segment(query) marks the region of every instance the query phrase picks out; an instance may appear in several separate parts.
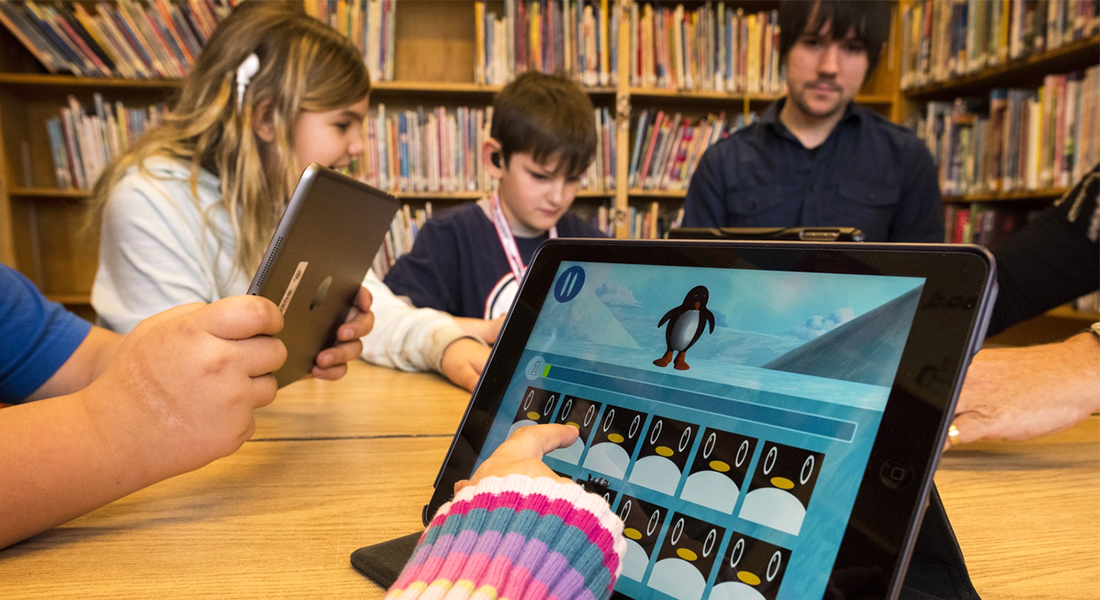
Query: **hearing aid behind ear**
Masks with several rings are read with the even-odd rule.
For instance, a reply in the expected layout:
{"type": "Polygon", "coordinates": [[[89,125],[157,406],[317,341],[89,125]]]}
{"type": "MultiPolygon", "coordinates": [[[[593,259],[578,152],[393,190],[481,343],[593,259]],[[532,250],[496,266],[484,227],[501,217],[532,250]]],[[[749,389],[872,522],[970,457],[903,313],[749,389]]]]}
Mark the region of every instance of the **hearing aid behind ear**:
{"type": "Polygon", "coordinates": [[[491,153],[490,158],[492,164],[498,168],[503,168],[502,163],[501,157],[501,153],[499,151],[491,153]]]}
{"type": "Polygon", "coordinates": [[[236,73],[237,91],[237,110],[240,111],[243,105],[243,95],[252,77],[256,75],[260,68],[260,62],[258,56],[254,53],[250,53],[238,68],[236,73]]]}

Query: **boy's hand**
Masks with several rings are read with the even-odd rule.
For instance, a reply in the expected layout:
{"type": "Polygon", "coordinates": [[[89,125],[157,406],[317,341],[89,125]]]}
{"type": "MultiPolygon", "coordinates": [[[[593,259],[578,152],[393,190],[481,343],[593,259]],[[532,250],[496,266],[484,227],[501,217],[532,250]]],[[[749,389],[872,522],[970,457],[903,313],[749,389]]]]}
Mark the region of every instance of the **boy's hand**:
{"type": "Polygon", "coordinates": [[[347,372],[347,363],[357,358],[363,350],[361,338],[370,333],[374,323],[374,314],[370,311],[372,300],[371,294],[365,287],[361,287],[346,321],[339,329],[337,335],[337,345],[322,351],[318,354],[312,372],[313,376],[320,379],[333,380],[341,378],[347,372]]]}
{"type": "Polygon", "coordinates": [[[254,432],[253,408],[265,406],[273,400],[277,387],[273,374],[287,358],[284,344],[272,336],[282,329],[283,319],[274,303],[257,296],[233,296],[208,305],[187,304],[143,320],[124,340],[102,375],[81,393],[85,407],[103,435],[116,439],[104,440],[105,446],[123,449],[115,458],[145,484],[188,471],[236,451],[254,432]]]}
{"type": "Polygon", "coordinates": [[[496,341],[505,318],[505,314],[494,319],[489,320],[466,317],[456,317],[454,318],[464,333],[481,339],[491,346],[496,341]]]}
{"type": "Polygon", "coordinates": [[[444,351],[442,358],[442,372],[453,383],[469,391],[473,391],[487,362],[490,352],[488,347],[470,338],[460,338],[451,343],[444,351]]]}
{"type": "Polygon", "coordinates": [[[546,465],[542,462],[542,457],[547,453],[557,449],[567,447],[577,440],[579,432],[575,427],[558,424],[544,424],[523,427],[517,430],[481,464],[470,480],[463,480],[455,483],[454,490],[456,494],[467,486],[475,485],[483,479],[489,477],[502,477],[512,474],[523,474],[532,477],[549,477],[567,483],[572,480],[558,476],[546,465]]]}

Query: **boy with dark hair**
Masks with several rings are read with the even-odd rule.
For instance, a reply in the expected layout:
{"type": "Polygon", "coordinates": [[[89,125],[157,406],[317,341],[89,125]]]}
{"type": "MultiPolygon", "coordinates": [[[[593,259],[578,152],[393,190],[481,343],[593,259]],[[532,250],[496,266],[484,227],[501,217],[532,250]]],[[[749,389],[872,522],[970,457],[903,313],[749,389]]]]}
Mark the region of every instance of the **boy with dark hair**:
{"type": "Polygon", "coordinates": [[[788,94],[768,107],[759,121],[730,135],[707,150],[694,174],[684,202],[684,227],[740,226],[744,227],[837,226],[860,228],[868,241],[919,242],[943,242],[944,231],[941,200],[933,160],[926,147],[913,133],[852,101],[878,60],[890,26],[891,1],[841,0],[783,1],[779,9],[781,61],[786,70],[788,94]]]}
{"type": "Polygon", "coordinates": [[[494,98],[490,137],[482,147],[482,158],[498,189],[475,203],[468,203],[443,212],[429,220],[418,234],[412,250],[397,261],[383,280],[395,294],[407,296],[415,306],[433,308],[453,314],[467,331],[493,343],[502,318],[509,308],[526,266],[538,245],[552,237],[604,237],[598,229],[567,211],[574,200],[579,178],[596,155],[596,134],[593,106],[585,93],[572,81],[563,76],[530,71],[520,75],[494,98]]]}

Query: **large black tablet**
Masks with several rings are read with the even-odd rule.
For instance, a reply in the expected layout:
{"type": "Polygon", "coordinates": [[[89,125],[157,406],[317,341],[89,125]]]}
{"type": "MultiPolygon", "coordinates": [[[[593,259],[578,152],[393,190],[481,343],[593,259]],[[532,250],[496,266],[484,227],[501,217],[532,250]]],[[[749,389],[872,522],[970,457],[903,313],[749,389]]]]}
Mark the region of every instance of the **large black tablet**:
{"type": "Polygon", "coordinates": [[[284,329],[276,336],[285,343],[288,355],[283,367],[274,374],[281,387],[310,374],[317,354],[335,342],[337,329],[345,321],[365,276],[401,203],[395,197],[354,179],[316,164],[311,164],[304,170],[247,293],[264,296],[277,304],[284,317],[284,329]]]}
{"type": "Polygon", "coordinates": [[[996,289],[992,256],[973,246],[773,242],[720,242],[551,240],[537,252],[438,477],[424,521],[449,497],[455,481],[466,477],[516,428],[536,423],[571,423],[582,432],[577,444],[546,456],[550,468],[605,496],[625,523],[628,548],[616,593],[635,598],[895,598],[903,577],[968,360],[979,346],[996,289]]]}

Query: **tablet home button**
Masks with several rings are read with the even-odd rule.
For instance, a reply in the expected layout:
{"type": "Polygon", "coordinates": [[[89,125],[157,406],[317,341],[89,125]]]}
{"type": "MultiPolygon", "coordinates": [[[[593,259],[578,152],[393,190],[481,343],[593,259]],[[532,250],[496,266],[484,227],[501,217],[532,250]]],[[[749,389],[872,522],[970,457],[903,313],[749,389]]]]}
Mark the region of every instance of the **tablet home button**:
{"type": "Polygon", "coordinates": [[[891,489],[899,489],[905,486],[913,479],[914,470],[910,462],[900,458],[893,458],[884,462],[880,470],[880,477],[884,485],[891,489]]]}

